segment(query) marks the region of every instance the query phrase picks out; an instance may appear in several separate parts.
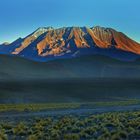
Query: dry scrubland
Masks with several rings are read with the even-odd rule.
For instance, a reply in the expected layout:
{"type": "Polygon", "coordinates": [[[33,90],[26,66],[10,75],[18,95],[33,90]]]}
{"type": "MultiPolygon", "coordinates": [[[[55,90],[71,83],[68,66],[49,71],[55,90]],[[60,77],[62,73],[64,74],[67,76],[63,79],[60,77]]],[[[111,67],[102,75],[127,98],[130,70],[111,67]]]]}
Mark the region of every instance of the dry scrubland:
{"type": "MultiPolygon", "coordinates": [[[[130,140],[134,140],[132,139],[139,140],[140,138],[140,111],[120,111],[118,112],[98,113],[78,115],[74,114],[49,116],[31,116],[24,118],[17,118],[13,119],[8,116],[10,118],[1,118],[0,123],[0,140],[95,140],[130,140]]],[[[3,114],[8,112],[12,113],[13,112],[21,112],[28,113],[44,111],[51,110],[55,111],[56,110],[78,109],[87,107],[90,108],[97,107],[124,106],[135,105],[139,105],[140,101],[138,100],[125,100],[127,101],[111,102],[105,102],[83,103],[71,103],[39,104],[26,104],[14,105],[6,104],[0,105],[0,113],[3,114]]]]}

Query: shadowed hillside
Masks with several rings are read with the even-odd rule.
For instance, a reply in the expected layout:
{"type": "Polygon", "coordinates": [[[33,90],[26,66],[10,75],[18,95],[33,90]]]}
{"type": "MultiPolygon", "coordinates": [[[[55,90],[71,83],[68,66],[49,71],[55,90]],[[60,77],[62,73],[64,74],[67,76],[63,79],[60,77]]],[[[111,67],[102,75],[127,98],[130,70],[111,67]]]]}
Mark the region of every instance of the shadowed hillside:
{"type": "Polygon", "coordinates": [[[2,66],[0,70],[0,102],[16,102],[20,103],[27,102],[67,102],[101,100],[113,100],[119,98],[127,98],[131,97],[134,98],[139,97],[139,85],[140,81],[138,80],[140,76],[140,68],[139,61],[133,62],[124,62],[115,60],[107,57],[99,56],[84,56],[79,58],[56,60],[48,62],[38,62],[30,61],[22,58],[0,55],[0,65],[2,66]]]}
{"type": "Polygon", "coordinates": [[[0,58],[0,65],[2,66],[0,70],[0,80],[3,81],[19,81],[30,80],[34,80],[39,81],[37,80],[56,79],[62,79],[67,78],[65,79],[74,78],[124,78],[139,78],[140,76],[140,66],[138,61],[134,62],[124,62],[103,56],[98,55],[85,56],[77,58],[69,59],[63,59],[55,60],[47,62],[38,62],[32,61],[17,57],[1,55],[0,58]]]}

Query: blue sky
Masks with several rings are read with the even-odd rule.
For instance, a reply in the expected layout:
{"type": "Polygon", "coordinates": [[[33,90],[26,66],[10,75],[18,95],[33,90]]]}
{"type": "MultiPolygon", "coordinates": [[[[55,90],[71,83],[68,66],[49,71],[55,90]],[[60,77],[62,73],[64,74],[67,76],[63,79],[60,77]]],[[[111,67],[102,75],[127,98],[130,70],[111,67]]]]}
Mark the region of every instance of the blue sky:
{"type": "Polygon", "coordinates": [[[0,0],[0,43],[7,41],[12,41],[19,37],[24,37],[29,34],[35,30],[39,27],[50,26],[56,27],[71,26],[87,26],[91,27],[97,25],[114,28],[125,33],[130,37],[139,42],[140,42],[140,14],[139,16],[140,10],[140,0],[0,0]]]}

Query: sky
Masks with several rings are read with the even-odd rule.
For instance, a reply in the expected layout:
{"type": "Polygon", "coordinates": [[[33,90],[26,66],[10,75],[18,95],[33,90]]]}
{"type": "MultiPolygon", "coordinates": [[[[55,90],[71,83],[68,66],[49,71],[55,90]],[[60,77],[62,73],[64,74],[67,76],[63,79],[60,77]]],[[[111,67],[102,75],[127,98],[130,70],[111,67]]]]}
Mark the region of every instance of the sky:
{"type": "Polygon", "coordinates": [[[139,16],[140,10],[140,0],[0,0],[0,43],[7,42],[11,42],[20,37],[24,37],[26,36],[35,30],[40,27],[44,27],[51,26],[57,28],[61,27],[74,26],[84,26],[91,27],[99,25],[105,27],[110,27],[122,32],[123,32],[136,41],[140,42],[140,14],[139,16]]]}

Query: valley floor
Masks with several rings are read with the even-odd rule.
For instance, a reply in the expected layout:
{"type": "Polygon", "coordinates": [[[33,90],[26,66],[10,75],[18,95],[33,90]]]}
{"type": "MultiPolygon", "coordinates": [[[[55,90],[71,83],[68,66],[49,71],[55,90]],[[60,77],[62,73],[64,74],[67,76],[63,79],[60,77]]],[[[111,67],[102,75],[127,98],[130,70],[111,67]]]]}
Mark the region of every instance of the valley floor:
{"type": "Polygon", "coordinates": [[[53,79],[43,80],[25,81],[6,81],[0,82],[0,104],[6,103],[19,104],[24,103],[22,104],[31,103],[44,103],[61,102],[59,103],[66,102],[86,102],[105,101],[123,101],[127,99],[140,99],[140,93],[139,95],[140,87],[140,80],[135,78],[133,79],[122,79],[116,78],[118,79],[106,78],[93,78],[95,79],[83,78],[77,79],[73,78],[75,79],[53,79]]]}

